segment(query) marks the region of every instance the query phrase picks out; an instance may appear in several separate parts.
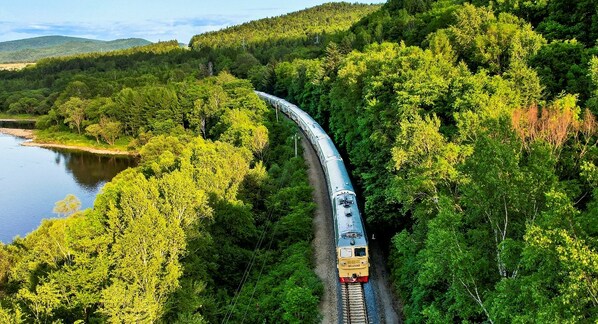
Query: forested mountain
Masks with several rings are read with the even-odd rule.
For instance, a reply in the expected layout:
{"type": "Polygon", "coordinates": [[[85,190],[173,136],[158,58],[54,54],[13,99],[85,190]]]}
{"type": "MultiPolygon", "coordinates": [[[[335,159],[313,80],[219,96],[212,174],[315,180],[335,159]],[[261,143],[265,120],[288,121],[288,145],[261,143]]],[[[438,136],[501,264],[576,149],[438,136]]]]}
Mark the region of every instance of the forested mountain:
{"type": "MultiPolygon", "coordinates": [[[[4,52],[17,51],[27,49],[32,49],[49,47],[56,46],[71,42],[94,42],[95,40],[88,39],[84,38],[61,36],[40,36],[42,37],[37,37],[10,41],[0,42],[0,52],[4,52]]],[[[95,42],[101,42],[100,40],[95,42]]]]}
{"type": "Polygon", "coordinates": [[[135,38],[107,41],[61,36],[43,36],[33,38],[4,42],[0,42],[0,63],[27,62],[35,62],[43,58],[72,55],[85,53],[98,52],[105,52],[147,45],[152,43],[146,40],[135,38]]]}
{"type": "MultiPolygon", "coordinates": [[[[237,75],[246,76],[250,73],[249,68],[258,61],[265,64],[271,61],[283,59],[291,59],[299,57],[316,57],[323,52],[324,46],[335,34],[346,30],[352,25],[368,14],[380,8],[380,5],[351,4],[344,2],[338,3],[329,3],[277,17],[262,19],[227,28],[219,31],[210,32],[194,36],[190,42],[190,47],[200,52],[214,62],[219,70],[227,69],[235,71],[237,75]]],[[[264,72],[255,70],[251,74],[264,72]]]]}
{"type": "Polygon", "coordinates": [[[402,299],[405,322],[489,322],[493,323],[530,322],[595,322],[598,318],[598,192],[597,174],[598,52],[597,39],[598,4],[594,1],[505,2],[423,1],[390,1],[342,34],[343,43],[327,42],[325,54],[315,59],[307,57],[265,66],[270,72],[252,80],[257,87],[290,99],[318,118],[345,151],[364,196],[370,232],[389,237],[390,262],[397,292],[402,299]]]}
{"type": "Polygon", "coordinates": [[[244,48],[254,49],[265,43],[273,43],[282,42],[289,45],[298,44],[306,45],[317,44],[325,39],[327,35],[346,30],[363,17],[381,7],[379,5],[353,4],[342,2],[328,3],[277,17],[267,18],[254,21],[212,32],[196,35],[190,40],[190,47],[199,50],[203,48],[244,48]]]}

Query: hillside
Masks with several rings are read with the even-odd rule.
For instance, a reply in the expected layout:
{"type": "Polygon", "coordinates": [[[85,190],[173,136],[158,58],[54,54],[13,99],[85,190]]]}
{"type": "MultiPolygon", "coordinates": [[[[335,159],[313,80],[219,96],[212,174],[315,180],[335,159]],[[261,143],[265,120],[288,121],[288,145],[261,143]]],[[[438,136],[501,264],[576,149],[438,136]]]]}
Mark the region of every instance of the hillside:
{"type": "MultiPolygon", "coordinates": [[[[365,16],[379,9],[381,5],[353,4],[343,2],[339,3],[328,3],[299,11],[276,17],[262,19],[227,28],[219,31],[210,32],[194,36],[189,43],[194,50],[199,50],[208,55],[214,50],[221,50],[229,58],[234,57],[235,53],[246,51],[252,53],[256,58],[265,63],[272,57],[279,59],[285,57],[314,56],[321,53],[322,47],[336,33],[345,31],[365,16]],[[294,53],[297,48],[302,53],[294,53]]],[[[226,64],[220,67],[227,68],[226,64]]]]}
{"type": "Polygon", "coordinates": [[[63,36],[42,36],[38,37],[2,42],[0,42],[0,52],[9,52],[22,50],[29,49],[33,49],[50,47],[57,46],[67,43],[72,42],[95,42],[99,43],[103,41],[82,38],[63,36]]]}
{"type": "Polygon", "coordinates": [[[342,2],[340,3],[328,3],[277,17],[267,18],[253,21],[221,30],[197,35],[191,39],[190,46],[196,49],[208,47],[213,48],[238,47],[251,47],[266,42],[300,40],[304,41],[317,42],[316,36],[329,34],[347,29],[366,15],[380,8],[380,5],[353,4],[342,2]]]}
{"type": "Polygon", "coordinates": [[[35,66],[17,71],[0,71],[0,110],[12,113],[40,114],[38,140],[107,148],[127,147],[140,152],[140,165],[121,174],[104,187],[106,194],[98,196],[96,207],[67,216],[43,222],[39,229],[11,244],[0,244],[0,323],[84,322],[89,323],[222,323],[226,316],[230,323],[318,323],[317,305],[323,288],[312,270],[310,248],[313,203],[304,163],[287,143],[296,130],[290,122],[276,123],[273,114],[254,93],[251,84],[225,73],[208,78],[204,60],[196,52],[181,48],[176,40],[102,54],[94,53],[40,60],[35,66]],[[42,297],[51,300],[41,312],[36,304],[42,297]],[[137,253],[136,246],[150,254],[137,253]]]}
{"type": "Polygon", "coordinates": [[[251,84],[224,71],[250,79],[254,87],[293,101],[316,118],[334,140],[352,172],[367,221],[368,232],[387,253],[393,287],[400,298],[404,323],[595,323],[598,318],[598,94],[598,15],[596,0],[506,1],[423,0],[419,1],[389,0],[379,11],[376,6],[330,4],[279,17],[261,20],[192,38],[193,52],[170,42],[104,54],[90,54],[42,60],[32,67],[17,71],[0,71],[0,112],[40,115],[37,124],[43,134],[103,146],[126,145],[141,152],[141,165],[109,183],[93,209],[47,222],[32,234],[0,249],[0,322],[16,322],[21,313],[27,322],[133,322],[142,317],[157,322],[318,323],[315,311],[323,288],[311,269],[312,199],[301,160],[292,159],[292,128],[280,124],[253,93],[251,84]],[[152,253],[123,253],[138,248],[152,253]]]}
{"type": "Polygon", "coordinates": [[[43,58],[71,55],[94,52],[106,52],[151,44],[148,40],[134,38],[109,41],[105,41],[61,36],[44,36],[34,38],[4,42],[0,42],[0,63],[33,62],[43,58]]]}
{"type": "Polygon", "coordinates": [[[459,322],[492,323],[594,323],[598,317],[598,155],[596,115],[598,111],[598,4],[592,0],[535,2],[499,2],[480,0],[471,4],[461,0],[419,1],[389,0],[385,5],[350,28],[339,44],[329,43],[324,54],[313,58],[306,56],[262,67],[269,73],[254,76],[254,86],[289,99],[317,117],[345,154],[359,188],[363,190],[370,234],[389,248],[389,261],[395,289],[401,298],[405,323],[448,323],[459,322]]]}
{"type": "MultiPolygon", "coordinates": [[[[91,53],[39,60],[34,66],[17,71],[0,71],[0,112],[38,115],[39,136],[48,141],[99,147],[125,147],[140,152],[140,167],[125,171],[105,187],[94,208],[85,211],[69,210],[71,215],[45,222],[34,232],[7,245],[0,244],[0,323],[82,322],[91,323],[117,322],[212,323],[320,323],[317,307],[324,288],[313,270],[311,254],[313,203],[305,165],[288,144],[297,129],[288,121],[277,122],[272,111],[254,94],[252,85],[225,72],[212,76],[212,59],[199,52],[181,48],[175,41],[106,53],[91,53]]],[[[313,24],[310,17],[303,24],[313,24]]]]}

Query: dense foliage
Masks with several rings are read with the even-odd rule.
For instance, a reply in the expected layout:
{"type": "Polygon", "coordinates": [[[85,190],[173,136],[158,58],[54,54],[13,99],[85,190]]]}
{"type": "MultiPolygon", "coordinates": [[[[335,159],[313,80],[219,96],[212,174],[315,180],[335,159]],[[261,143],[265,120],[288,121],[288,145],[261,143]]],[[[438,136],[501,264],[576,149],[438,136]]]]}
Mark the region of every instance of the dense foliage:
{"type": "MultiPolygon", "coordinates": [[[[449,45],[443,40],[447,37],[453,38],[452,48],[458,56],[469,64],[494,55],[497,60],[502,58],[499,53],[514,45],[509,43],[513,32],[528,33],[533,27],[548,43],[528,64],[537,70],[547,91],[545,95],[551,100],[565,89],[568,93],[579,94],[581,100],[587,100],[593,88],[588,78],[588,63],[591,56],[597,53],[594,47],[598,38],[597,3],[591,0],[509,1],[476,0],[470,2],[479,7],[485,6],[494,12],[493,17],[478,15],[470,16],[464,22],[462,15],[467,13],[460,9],[467,1],[457,0],[429,1],[414,1],[390,0],[382,9],[367,17],[351,28],[351,32],[373,41],[379,39],[396,42],[404,42],[408,45],[428,47],[449,45]],[[484,31],[473,39],[467,34],[473,30],[468,27],[480,28],[484,31]],[[513,29],[513,23],[517,23],[516,17],[520,18],[519,23],[528,24],[525,28],[513,29]],[[470,51],[475,47],[483,49],[487,52],[476,54],[470,51]],[[459,26],[464,27],[461,34],[453,34],[454,28],[459,26]],[[446,35],[437,35],[436,30],[448,28],[446,35]]],[[[527,40],[523,38],[520,46],[525,46],[527,40]]],[[[355,45],[361,48],[368,42],[355,45]]]]}
{"type": "Polygon", "coordinates": [[[327,43],[332,39],[338,37],[337,33],[347,30],[351,25],[370,13],[378,9],[379,5],[352,4],[344,2],[338,3],[328,3],[277,17],[262,19],[227,28],[219,31],[210,32],[194,36],[190,42],[190,46],[210,59],[217,71],[226,69],[242,77],[262,75],[268,73],[263,69],[251,69],[258,66],[260,62],[264,64],[274,61],[283,59],[287,60],[299,57],[315,57],[321,54],[327,43]]]}
{"type": "MultiPolygon", "coordinates": [[[[77,198],[70,196],[57,203],[55,211],[60,218],[47,220],[34,232],[7,245],[0,245],[0,323],[86,322],[137,323],[169,322],[190,323],[233,321],[249,317],[254,322],[316,323],[318,319],[317,307],[323,287],[312,270],[310,246],[313,205],[303,160],[293,157],[290,139],[296,130],[292,124],[274,122],[272,113],[254,93],[250,83],[225,73],[207,79],[197,53],[178,48],[178,44],[172,42],[153,45],[147,48],[42,61],[33,68],[2,74],[4,100],[28,98],[34,108],[44,103],[46,115],[39,118],[38,126],[55,132],[80,134],[112,145],[123,135],[140,154],[140,166],[121,173],[103,188],[92,209],[80,211],[77,198]]],[[[14,101],[7,108],[14,109],[14,101]]]]}
{"type": "Polygon", "coordinates": [[[38,119],[38,128],[57,133],[73,130],[78,134],[80,139],[92,138],[111,145],[121,137],[124,146],[134,137],[141,133],[168,134],[175,128],[180,130],[197,127],[190,120],[194,103],[188,95],[185,81],[198,79],[208,75],[204,61],[198,54],[181,48],[174,41],[153,44],[149,46],[106,53],[95,53],[63,58],[46,59],[21,71],[4,71],[0,73],[0,111],[16,114],[44,115],[38,119]]]}
{"type": "Polygon", "coordinates": [[[315,59],[304,58],[276,64],[273,77],[253,83],[297,103],[326,125],[349,159],[365,198],[365,210],[371,232],[389,235],[390,263],[397,291],[402,300],[407,323],[434,322],[594,322],[598,317],[598,225],[595,208],[598,201],[598,188],[595,181],[598,159],[597,137],[598,63],[595,45],[596,2],[579,0],[575,6],[559,0],[546,2],[501,2],[493,8],[484,2],[438,1],[392,1],[351,28],[353,48],[362,49],[345,55],[342,44],[328,43],[325,54],[315,59]],[[573,22],[570,17],[584,17],[573,22]]]}
{"type": "Polygon", "coordinates": [[[147,45],[152,42],[142,39],[121,39],[110,41],[104,41],[81,38],[58,36],[45,36],[28,39],[4,42],[0,42],[0,63],[25,62],[35,62],[44,58],[72,55],[95,52],[106,52],[147,45]]]}
{"type": "Polygon", "coordinates": [[[281,145],[291,136],[291,128],[274,122],[247,82],[225,73],[209,78],[216,71],[226,70],[251,80],[254,86],[295,101],[328,128],[350,163],[364,198],[369,231],[388,243],[389,263],[407,322],[567,322],[594,322],[598,317],[598,121],[597,5],[593,0],[563,1],[418,1],[392,0],[348,29],[335,28],[321,32],[304,27],[328,8],[338,19],[344,10],[354,22],[374,7],[330,4],[301,14],[309,19],[291,15],[234,27],[223,32],[194,37],[191,51],[180,49],[176,43],[165,43],[134,51],[43,61],[30,70],[0,73],[1,111],[40,113],[39,127],[109,143],[125,140],[142,153],[142,165],[117,177],[98,199],[93,210],[75,212],[76,201],[68,197],[55,210],[66,218],[45,222],[36,232],[0,249],[0,319],[13,322],[58,320],[200,322],[204,321],[317,322],[314,313],[322,287],[309,269],[310,197],[301,160],[291,158],[290,146],[281,145]],[[289,31],[276,30],[288,18],[289,31]],[[213,37],[227,39],[220,47],[213,37]]]}

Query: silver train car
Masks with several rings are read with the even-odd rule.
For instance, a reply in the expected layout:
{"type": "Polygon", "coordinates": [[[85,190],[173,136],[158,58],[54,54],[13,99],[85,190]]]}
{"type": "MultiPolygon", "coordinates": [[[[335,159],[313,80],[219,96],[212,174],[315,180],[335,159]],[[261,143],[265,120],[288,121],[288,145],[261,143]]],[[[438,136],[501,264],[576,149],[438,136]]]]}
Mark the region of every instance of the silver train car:
{"type": "Polygon", "coordinates": [[[256,91],[257,96],[275,108],[280,110],[299,126],[316,151],[325,174],[334,219],[335,243],[337,258],[337,266],[340,283],[358,282],[367,282],[369,277],[369,255],[367,237],[361,216],[357,206],[357,199],[347,171],[340,155],[333,142],[319,124],[306,113],[295,105],[282,99],[263,92],[256,91]]]}

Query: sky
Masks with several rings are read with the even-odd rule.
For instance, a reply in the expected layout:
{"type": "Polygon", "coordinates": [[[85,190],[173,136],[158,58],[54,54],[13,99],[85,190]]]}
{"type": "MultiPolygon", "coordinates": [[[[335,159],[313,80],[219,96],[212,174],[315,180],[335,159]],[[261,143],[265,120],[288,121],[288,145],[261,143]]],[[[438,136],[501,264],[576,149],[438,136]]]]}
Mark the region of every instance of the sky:
{"type": "MultiPolygon", "coordinates": [[[[188,43],[193,35],[226,27],[257,19],[280,15],[332,1],[318,0],[166,0],[160,1],[156,0],[0,0],[0,42],[41,36],[58,35],[89,38],[101,40],[111,40],[123,38],[143,38],[153,42],[176,39],[182,43],[188,43]]],[[[383,0],[360,1],[351,0],[351,2],[374,3],[383,3],[383,0]]]]}

